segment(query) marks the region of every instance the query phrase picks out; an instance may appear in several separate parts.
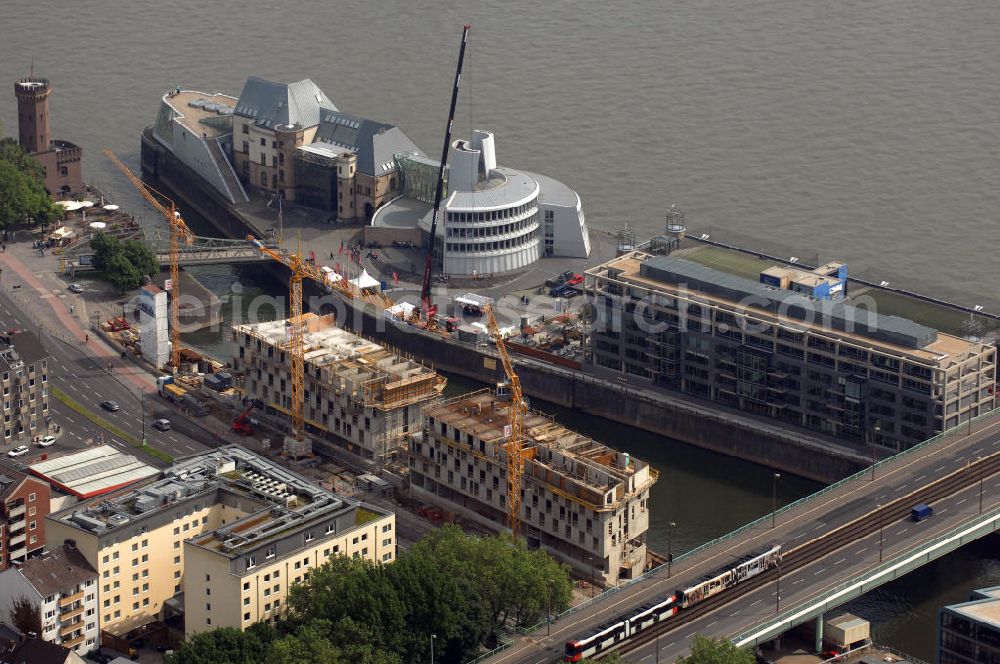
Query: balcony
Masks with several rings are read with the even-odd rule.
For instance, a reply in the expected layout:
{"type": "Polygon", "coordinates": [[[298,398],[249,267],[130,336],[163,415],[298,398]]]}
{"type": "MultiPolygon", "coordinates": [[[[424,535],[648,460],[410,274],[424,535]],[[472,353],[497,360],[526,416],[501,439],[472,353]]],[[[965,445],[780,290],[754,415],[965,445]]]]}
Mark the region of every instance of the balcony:
{"type": "Polygon", "coordinates": [[[15,547],[20,544],[24,543],[26,540],[26,535],[22,529],[19,535],[11,536],[8,541],[8,547],[15,547]]]}
{"type": "Polygon", "coordinates": [[[82,604],[79,606],[60,613],[59,618],[60,622],[68,622],[79,616],[84,612],[84,608],[82,604]]]}
{"type": "Polygon", "coordinates": [[[64,625],[59,629],[59,634],[61,638],[65,638],[70,635],[74,632],[78,630],[82,630],[84,626],[84,622],[81,620],[77,620],[77,621],[64,625]]]}
{"type": "Polygon", "coordinates": [[[26,511],[26,506],[22,503],[14,507],[10,507],[8,511],[8,518],[13,519],[19,516],[23,516],[26,511]]]}
{"type": "Polygon", "coordinates": [[[63,596],[59,599],[58,604],[61,609],[84,597],[84,591],[80,591],[70,595],[63,596]]]}
{"type": "Polygon", "coordinates": [[[26,558],[26,554],[27,552],[26,548],[23,544],[20,548],[11,549],[9,552],[9,556],[11,561],[20,561],[26,558]]]}
{"type": "Polygon", "coordinates": [[[61,645],[65,648],[72,649],[81,644],[85,641],[85,635],[81,634],[81,635],[70,640],[66,640],[62,641],[61,645]]]}

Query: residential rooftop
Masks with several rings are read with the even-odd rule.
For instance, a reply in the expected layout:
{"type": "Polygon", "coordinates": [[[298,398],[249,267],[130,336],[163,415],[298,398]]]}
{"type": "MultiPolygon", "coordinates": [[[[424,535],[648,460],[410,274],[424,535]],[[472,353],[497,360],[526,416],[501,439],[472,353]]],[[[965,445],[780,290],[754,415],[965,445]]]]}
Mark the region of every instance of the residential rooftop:
{"type": "MultiPolygon", "coordinates": [[[[337,327],[332,316],[318,316],[308,312],[301,317],[305,328],[304,340],[307,374],[319,377],[322,382],[340,389],[359,390],[356,398],[367,406],[382,408],[396,408],[416,403],[441,393],[446,380],[430,368],[413,360],[402,357],[377,344],[337,327]]],[[[271,347],[287,348],[291,339],[285,319],[269,322],[233,326],[235,335],[245,334],[271,347]]]]}
{"type": "Polygon", "coordinates": [[[990,624],[1000,628],[1000,585],[994,587],[976,590],[968,602],[948,606],[952,611],[981,623],[990,624]]]}
{"type": "Polygon", "coordinates": [[[64,544],[38,557],[27,558],[25,562],[18,566],[19,573],[29,582],[43,598],[59,593],[68,588],[75,588],[79,583],[98,578],[98,574],[75,547],[64,544]]]}

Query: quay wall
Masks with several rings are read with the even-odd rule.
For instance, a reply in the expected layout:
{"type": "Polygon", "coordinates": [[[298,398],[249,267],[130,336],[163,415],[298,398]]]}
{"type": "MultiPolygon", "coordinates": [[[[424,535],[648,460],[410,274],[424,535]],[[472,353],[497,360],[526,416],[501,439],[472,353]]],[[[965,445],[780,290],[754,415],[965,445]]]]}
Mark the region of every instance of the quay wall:
{"type": "MultiPolygon", "coordinates": [[[[738,413],[723,411],[713,404],[696,405],[668,393],[647,391],[515,355],[514,359],[524,391],[528,396],[594,415],[721,453],[756,462],[822,482],[832,482],[855,472],[866,465],[860,455],[849,455],[840,450],[804,440],[791,431],[742,417],[738,413]]],[[[467,345],[406,326],[402,327],[387,323],[381,313],[352,309],[343,321],[346,327],[421,360],[441,370],[486,383],[493,383],[503,378],[503,370],[492,349],[477,350],[467,345]]],[[[210,221],[226,237],[243,237],[256,231],[235,209],[220,200],[218,194],[202,183],[194,173],[150,137],[148,128],[142,139],[142,166],[144,172],[155,177],[184,203],[210,221]]],[[[286,269],[271,262],[260,265],[283,280],[288,278],[286,269]]],[[[602,441],[614,447],[617,441],[602,441]]]]}

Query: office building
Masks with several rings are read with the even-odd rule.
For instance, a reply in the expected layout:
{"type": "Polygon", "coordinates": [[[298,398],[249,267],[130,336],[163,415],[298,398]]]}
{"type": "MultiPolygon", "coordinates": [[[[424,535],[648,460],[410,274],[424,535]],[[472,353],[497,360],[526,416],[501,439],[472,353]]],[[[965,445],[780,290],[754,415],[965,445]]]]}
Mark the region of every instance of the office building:
{"type": "MultiPolygon", "coordinates": [[[[337,327],[332,316],[303,315],[305,354],[305,423],[315,431],[327,434],[329,439],[364,459],[382,465],[405,446],[406,435],[421,428],[421,404],[440,395],[446,380],[430,368],[337,327]]],[[[268,407],[287,414],[291,406],[289,331],[285,320],[233,326],[235,352],[233,372],[244,375],[245,397],[261,400],[268,407]]]]}
{"type": "MultiPolygon", "coordinates": [[[[646,560],[646,535],[649,525],[649,491],[659,474],[646,463],[563,427],[544,414],[529,409],[521,420],[526,454],[522,479],[522,532],[530,546],[539,546],[583,575],[603,578],[608,583],[638,576],[644,571],[646,560]]],[[[441,506],[493,530],[502,530],[508,525],[506,439],[508,403],[487,389],[424,407],[424,430],[410,439],[410,488],[415,497],[441,506]]]]}
{"type": "Polygon", "coordinates": [[[937,664],[1000,664],[1000,586],[973,591],[968,601],[944,607],[938,612],[938,632],[937,636],[938,654],[937,664]]]}
{"type": "Polygon", "coordinates": [[[586,272],[587,291],[597,307],[597,319],[589,339],[593,365],[636,384],[679,390],[693,396],[863,444],[875,443],[893,451],[900,451],[993,408],[997,349],[990,344],[959,338],[900,317],[879,314],[841,300],[816,297],[738,277],[679,258],[629,252],[586,272]]]}
{"type": "Polygon", "coordinates": [[[51,492],[48,484],[24,474],[4,467],[0,472],[0,570],[4,570],[14,564],[22,563],[30,556],[41,552],[46,542],[45,531],[45,518],[49,512],[51,492]]]}
{"type": "Polygon", "coordinates": [[[40,556],[28,559],[16,567],[9,568],[0,574],[0,612],[9,616],[15,605],[30,606],[36,610],[41,622],[39,638],[74,650],[81,656],[98,647],[98,573],[76,549],[71,540],[40,556]]]}
{"type": "Polygon", "coordinates": [[[346,501],[274,463],[233,444],[179,460],[154,481],[119,493],[79,504],[51,515],[48,520],[50,541],[70,540],[99,575],[99,612],[102,643],[115,643],[120,650],[153,631],[155,623],[183,613],[186,635],[225,626],[244,629],[255,622],[275,616],[281,609],[291,585],[307,579],[309,571],[334,555],[349,555],[387,563],[395,558],[394,514],[374,507],[346,501]]]}

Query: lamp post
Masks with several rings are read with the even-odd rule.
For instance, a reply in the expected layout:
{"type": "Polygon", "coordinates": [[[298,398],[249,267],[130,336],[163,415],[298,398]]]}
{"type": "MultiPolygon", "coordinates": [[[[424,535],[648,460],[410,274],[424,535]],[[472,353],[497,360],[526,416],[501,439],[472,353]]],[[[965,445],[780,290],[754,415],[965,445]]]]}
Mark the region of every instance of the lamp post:
{"type": "Polygon", "coordinates": [[[882,504],[877,504],[879,527],[879,562],[881,563],[883,560],[883,515],[882,504]]]}
{"type": "Polygon", "coordinates": [[[547,635],[551,635],[551,630],[552,614],[551,607],[552,591],[552,587],[554,583],[554,579],[548,579],[548,586],[547,584],[548,591],[547,614],[546,618],[547,628],[547,635]]]}
{"type": "Polygon", "coordinates": [[[776,524],[776,511],[777,505],[776,498],[777,482],[780,477],[780,473],[773,473],[772,498],[772,530],[776,524]]]}
{"type": "Polygon", "coordinates": [[[436,638],[436,634],[430,634],[430,664],[434,664],[434,643],[436,638]]]}
{"type": "Polygon", "coordinates": [[[668,522],[667,537],[668,552],[667,553],[668,577],[669,579],[671,575],[672,557],[671,534],[673,528],[676,527],[676,523],[672,521],[668,522]]]}
{"type": "Polygon", "coordinates": [[[876,422],[873,426],[872,443],[872,473],[871,480],[875,481],[876,459],[876,447],[879,431],[880,433],[880,423],[876,422]]]}

